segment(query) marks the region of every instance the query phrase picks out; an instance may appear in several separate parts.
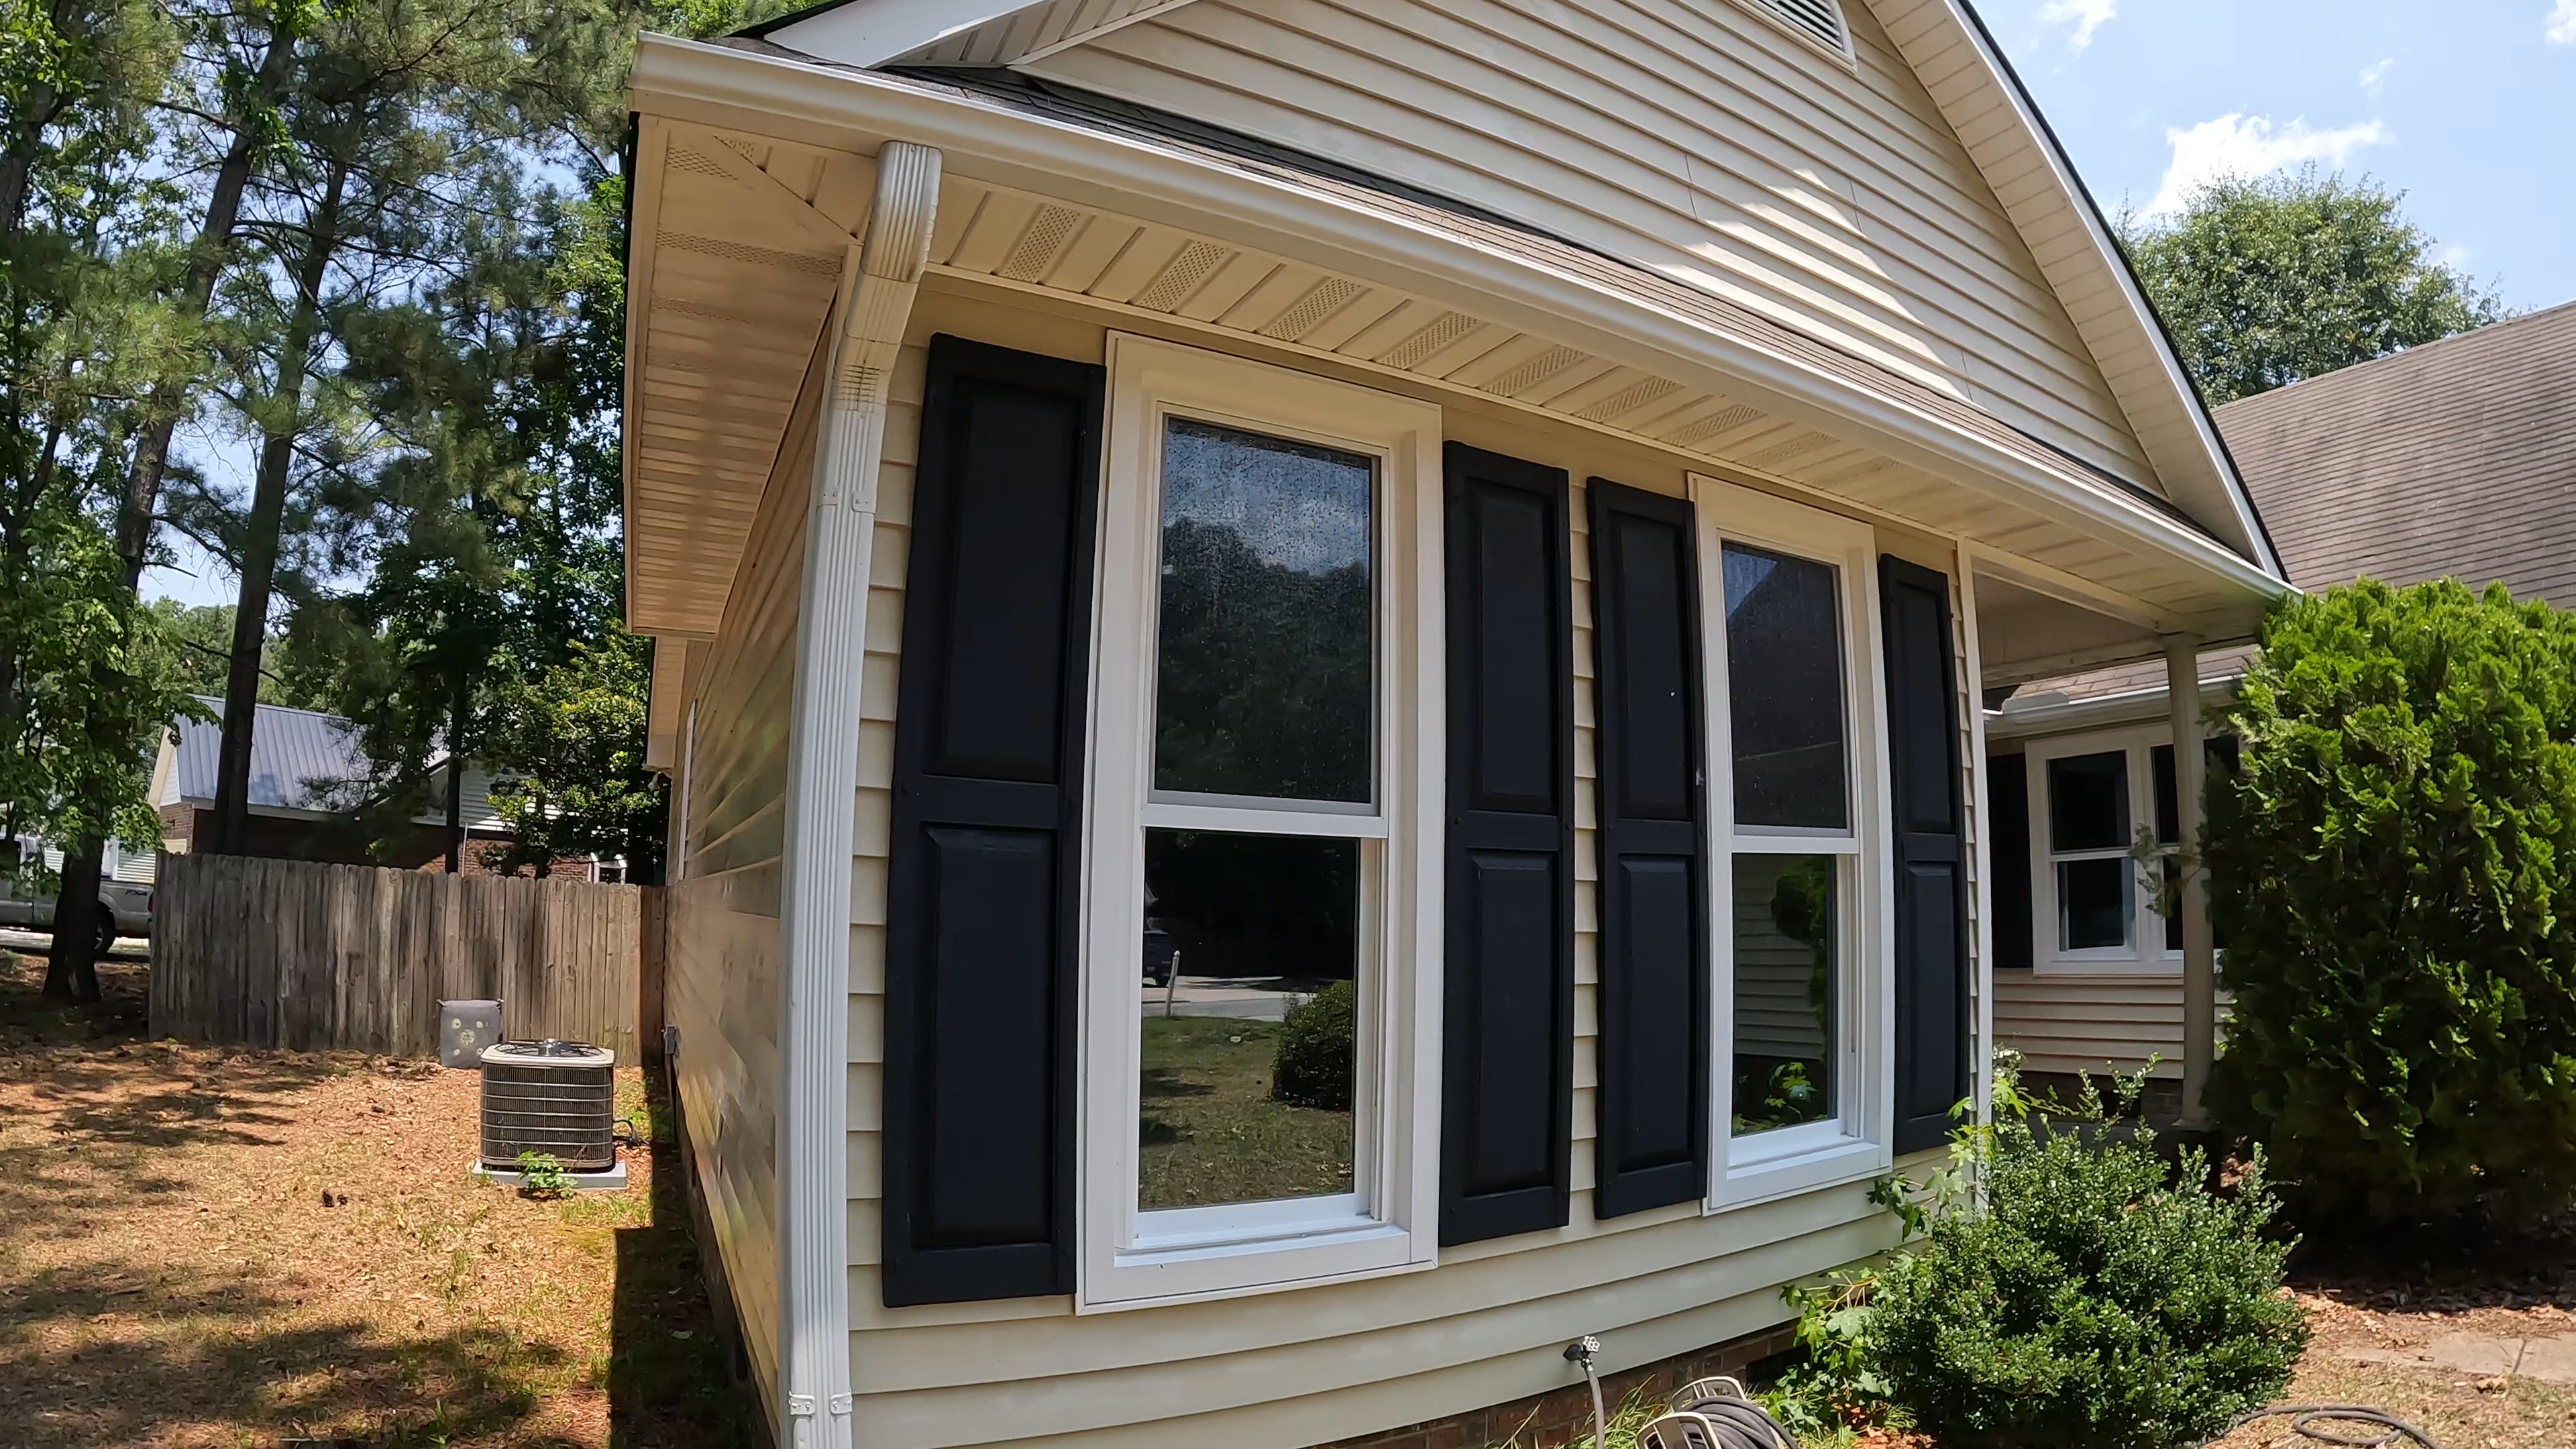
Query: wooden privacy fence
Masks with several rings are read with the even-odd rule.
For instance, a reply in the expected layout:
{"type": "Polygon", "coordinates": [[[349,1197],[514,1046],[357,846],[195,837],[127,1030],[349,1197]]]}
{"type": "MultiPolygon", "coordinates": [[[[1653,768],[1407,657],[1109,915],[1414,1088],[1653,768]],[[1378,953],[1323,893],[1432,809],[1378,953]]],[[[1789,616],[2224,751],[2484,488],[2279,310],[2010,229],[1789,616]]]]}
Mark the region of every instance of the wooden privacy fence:
{"type": "Polygon", "coordinates": [[[625,885],[441,873],[194,853],[161,856],[155,892],[149,1023],[153,1035],[222,1044],[411,1055],[436,1053],[441,999],[501,999],[506,1037],[581,1040],[614,1050],[621,1065],[636,1063],[640,1043],[660,1044],[660,985],[658,892],[625,885]]]}

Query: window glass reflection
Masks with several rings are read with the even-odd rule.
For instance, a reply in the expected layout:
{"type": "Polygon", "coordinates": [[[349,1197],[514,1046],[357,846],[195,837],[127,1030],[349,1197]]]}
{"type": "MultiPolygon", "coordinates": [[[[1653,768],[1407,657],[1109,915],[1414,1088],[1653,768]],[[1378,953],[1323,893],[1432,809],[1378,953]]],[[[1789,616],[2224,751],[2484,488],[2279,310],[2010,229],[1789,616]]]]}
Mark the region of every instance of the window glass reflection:
{"type": "Polygon", "coordinates": [[[1825,564],[1730,543],[1723,548],[1728,680],[1736,820],[1745,825],[1846,829],[1849,824],[1837,569],[1825,564]]]}
{"type": "Polygon", "coordinates": [[[2112,751],[2054,759],[2047,762],[2052,850],[2126,849],[2130,845],[2128,763],[2126,752],[2112,751]]]}
{"type": "Polygon", "coordinates": [[[1742,1136],[1825,1119],[1835,1114],[1831,1045],[1836,1038],[1837,885],[1840,859],[1829,855],[1738,854],[1734,859],[1732,1120],[1734,1135],[1742,1136]]]}
{"type": "Polygon", "coordinates": [[[1372,617],[1374,459],[1184,418],[1167,422],[1163,463],[1154,786],[1166,791],[1366,803],[1372,799],[1373,684],[1372,617]]]}
{"type": "Polygon", "coordinates": [[[1147,980],[1140,1031],[1139,1208],[1149,1210],[1350,1193],[1355,1183],[1356,992],[1359,844],[1353,840],[1152,829],[1145,831],[1147,894],[1141,968],[1147,980]]]}
{"type": "Polygon", "coordinates": [[[2061,949],[2071,950],[2122,947],[2129,943],[2129,924],[2135,893],[2131,884],[2132,861],[2123,855],[2060,862],[2056,867],[2060,920],[2061,949]]]}

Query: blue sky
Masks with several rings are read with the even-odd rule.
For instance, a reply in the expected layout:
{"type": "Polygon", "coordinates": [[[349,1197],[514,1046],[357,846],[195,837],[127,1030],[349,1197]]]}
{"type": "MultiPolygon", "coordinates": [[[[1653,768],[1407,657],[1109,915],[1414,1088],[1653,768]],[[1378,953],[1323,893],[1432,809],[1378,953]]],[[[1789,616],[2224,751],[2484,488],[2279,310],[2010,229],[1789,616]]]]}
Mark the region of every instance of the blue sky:
{"type": "Polygon", "coordinates": [[[1979,0],[1979,8],[2106,211],[2155,209],[2215,170],[2264,171],[2306,163],[2370,175],[2406,194],[2406,211],[2466,270],[2522,310],[2576,299],[2576,0],[1979,0]]]}

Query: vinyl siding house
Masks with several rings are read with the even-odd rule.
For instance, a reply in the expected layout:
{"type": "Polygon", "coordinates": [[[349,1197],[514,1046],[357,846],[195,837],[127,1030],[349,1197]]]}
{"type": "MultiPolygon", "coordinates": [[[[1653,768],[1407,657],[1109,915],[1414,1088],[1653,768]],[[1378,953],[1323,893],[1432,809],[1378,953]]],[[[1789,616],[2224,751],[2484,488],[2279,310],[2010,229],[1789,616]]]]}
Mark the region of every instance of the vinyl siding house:
{"type": "Polygon", "coordinates": [[[774,1433],[798,1445],[1316,1446],[1452,1417],[1579,1382],[1560,1348],[1597,1332],[1609,1370],[1660,1363],[1776,1327],[1780,1285],[1889,1245],[1869,1183],[1941,1142],[1993,1044],[1984,698],[2030,680],[2248,639],[2284,580],[2230,464],[2088,199],[1975,18],[1958,0],[1405,0],[1359,8],[1316,0],[847,0],[712,44],[647,38],[636,56],[627,421],[628,620],[656,638],[651,756],[673,775],[668,1010],[692,1191],[774,1433]],[[1323,991],[1351,994],[1351,1065],[1289,1102],[1270,1098],[1275,1009],[1323,991]]]}
{"type": "MultiPolygon", "coordinates": [[[[2477,588],[2500,580],[2518,597],[2576,608],[2576,305],[2563,305],[2220,407],[2214,417],[2297,587],[2319,591],[2365,575],[2398,585],[2454,576],[2477,588]]],[[[2151,1070],[2180,1088],[2187,1071],[2214,1054],[2214,1037],[2187,1030],[2185,922],[2156,918],[2156,892],[2125,855],[2133,830],[2152,821],[2165,839],[2176,808],[2171,742],[2177,737],[2166,669],[2126,666],[2028,683],[1986,717],[1994,814],[2021,822],[1997,832],[1996,1034],[2040,1074],[2151,1070]]],[[[2195,673],[2204,706],[2227,702],[2254,651],[2242,646],[2202,652],[2195,673]]],[[[2213,740],[2214,760],[2233,752],[2233,740],[2213,740]]]]}

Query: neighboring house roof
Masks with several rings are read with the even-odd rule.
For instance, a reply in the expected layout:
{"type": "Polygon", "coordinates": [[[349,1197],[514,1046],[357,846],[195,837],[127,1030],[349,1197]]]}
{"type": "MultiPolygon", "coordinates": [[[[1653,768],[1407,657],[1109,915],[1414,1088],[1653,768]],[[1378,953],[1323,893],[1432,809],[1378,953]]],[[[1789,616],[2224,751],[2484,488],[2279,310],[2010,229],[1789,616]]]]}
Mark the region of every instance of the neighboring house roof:
{"type": "MultiPolygon", "coordinates": [[[[2315,592],[2365,576],[2400,585],[2453,576],[2476,588],[2500,580],[2518,597],[2576,608],[2576,304],[2566,304],[2336,371],[2225,405],[2214,415],[2298,587],[2315,592]]],[[[2163,690],[2163,665],[2153,662],[2032,682],[2014,697],[2015,710],[2163,690]]],[[[2203,678],[2237,677],[2253,651],[2239,647],[2203,657],[2203,678]]]]}
{"type": "MultiPolygon", "coordinates": [[[[324,712],[259,704],[253,730],[250,803],[254,813],[318,816],[342,813],[350,808],[370,778],[370,767],[354,725],[345,718],[324,712]]],[[[212,718],[180,721],[169,770],[155,803],[211,807],[216,794],[224,708],[221,699],[197,697],[212,718]]],[[[506,829],[489,799],[492,776],[469,762],[463,778],[462,816],[470,829],[506,829]]],[[[444,761],[433,767],[430,791],[434,807],[415,818],[424,824],[444,823],[444,761]]]]}
{"type": "Polygon", "coordinates": [[[2365,575],[2398,584],[2455,576],[2474,586],[2501,580],[2518,596],[2576,608],[2576,304],[2566,304],[2246,398],[2217,410],[2217,420],[2275,534],[2291,581],[2304,590],[2323,589],[2365,575]]]}
{"type": "MultiPolygon", "coordinates": [[[[2271,543],[2166,332],[2114,244],[2108,225],[2031,98],[1967,0],[1867,0],[1990,186],[2063,304],[2167,489],[2198,526],[2268,571],[2278,566],[2271,543]]],[[[1136,22],[1168,15],[1194,0],[831,0],[749,28],[745,34],[860,67],[899,65],[1025,67],[1136,22]]]]}
{"type": "MultiPolygon", "coordinates": [[[[368,779],[368,765],[351,722],[323,712],[261,704],[254,722],[249,794],[251,807],[319,814],[337,813],[351,788],[368,779]]],[[[171,774],[160,803],[211,802],[216,794],[224,705],[220,699],[197,697],[212,718],[182,720],[177,727],[177,745],[171,774]]]]}

